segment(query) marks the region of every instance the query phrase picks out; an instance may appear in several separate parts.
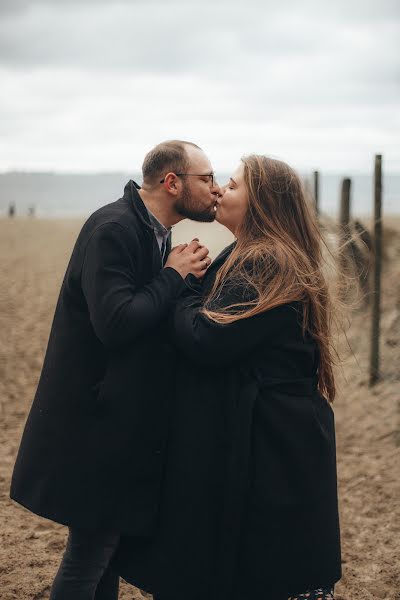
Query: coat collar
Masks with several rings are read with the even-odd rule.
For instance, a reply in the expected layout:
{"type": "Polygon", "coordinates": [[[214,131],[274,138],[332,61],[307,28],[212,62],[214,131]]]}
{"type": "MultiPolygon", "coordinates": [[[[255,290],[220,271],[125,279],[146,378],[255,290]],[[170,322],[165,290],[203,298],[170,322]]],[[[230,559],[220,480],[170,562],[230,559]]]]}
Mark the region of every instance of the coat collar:
{"type": "Polygon", "coordinates": [[[147,209],[138,191],[142,188],[138,185],[135,181],[131,180],[125,185],[123,199],[136,216],[148,233],[148,238],[150,241],[150,247],[152,254],[152,267],[155,274],[157,273],[166,261],[171,248],[171,236],[168,236],[164,261],[162,261],[158,246],[158,243],[154,234],[154,227],[152,223],[147,209]]]}
{"type": "Polygon", "coordinates": [[[217,272],[220,268],[225,262],[235,247],[236,245],[236,239],[234,242],[222,250],[218,256],[216,257],[207,270],[202,285],[202,293],[203,295],[207,294],[210,290],[215,280],[217,272]]]}
{"type": "Polygon", "coordinates": [[[237,242],[235,241],[223,249],[220,253],[214,260],[211,264],[207,272],[211,271],[216,272],[224,263],[235,247],[237,242]]]}
{"type": "Polygon", "coordinates": [[[127,203],[145,227],[153,231],[153,227],[150,221],[149,215],[146,207],[138,191],[142,188],[135,182],[135,181],[131,180],[125,185],[123,198],[127,203]]]}
{"type": "MultiPolygon", "coordinates": [[[[143,225],[153,233],[155,225],[151,222],[151,217],[148,210],[143,201],[138,191],[142,187],[134,181],[131,180],[125,185],[123,198],[136,215],[143,225]]],[[[166,250],[163,263],[165,263],[171,250],[171,235],[169,235],[166,246],[166,250]]]]}

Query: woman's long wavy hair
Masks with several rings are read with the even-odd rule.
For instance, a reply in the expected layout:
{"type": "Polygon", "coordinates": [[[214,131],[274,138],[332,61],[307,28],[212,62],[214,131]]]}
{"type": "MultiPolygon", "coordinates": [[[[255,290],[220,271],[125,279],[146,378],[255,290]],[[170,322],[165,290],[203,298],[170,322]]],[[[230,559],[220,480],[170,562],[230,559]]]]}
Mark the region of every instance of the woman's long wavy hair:
{"type": "Polygon", "coordinates": [[[316,342],[319,350],[318,389],[331,403],[335,398],[335,385],[333,366],[337,355],[332,342],[331,329],[333,309],[327,282],[322,271],[322,238],[313,214],[307,203],[300,178],[293,169],[283,162],[260,155],[251,155],[243,158],[245,183],[248,191],[248,210],[237,236],[237,243],[229,257],[218,272],[213,286],[205,301],[203,311],[209,319],[224,324],[250,317],[282,305],[294,302],[301,302],[303,333],[308,332],[316,342]],[[218,309],[218,298],[223,288],[239,283],[250,293],[252,299],[218,309]]]}

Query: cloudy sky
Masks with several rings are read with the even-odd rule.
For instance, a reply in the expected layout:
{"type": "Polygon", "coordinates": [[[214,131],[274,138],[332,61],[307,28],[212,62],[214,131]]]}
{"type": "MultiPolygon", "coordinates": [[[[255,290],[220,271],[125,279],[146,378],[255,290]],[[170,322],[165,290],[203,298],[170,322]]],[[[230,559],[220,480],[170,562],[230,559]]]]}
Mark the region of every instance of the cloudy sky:
{"type": "Polygon", "coordinates": [[[163,139],[176,138],[193,140],[207,151],[217,171],[230,171],[243,153],[258,152],[280,157],[304,171],[318,168],[325,171],[369,172],[375,152],[383,152],[386,170],[400,173],[400,4],[398,0],[220,0],[196,2],[192,0],[36,0],[0,0],[0,172],[12,169],[39,171],[136,171],[148,149],[163,139]]]}

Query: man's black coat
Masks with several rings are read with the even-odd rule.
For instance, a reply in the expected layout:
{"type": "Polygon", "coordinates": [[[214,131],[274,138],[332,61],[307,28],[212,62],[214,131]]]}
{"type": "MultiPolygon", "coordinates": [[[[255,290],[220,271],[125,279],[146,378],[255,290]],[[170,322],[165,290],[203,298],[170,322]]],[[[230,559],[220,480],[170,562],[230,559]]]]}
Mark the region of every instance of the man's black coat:
{"type": "Polygon", "coordinates": [[[60,292],[38,389],[26,424],[12,479],[11,497],[35,513],[66,525],[115,531],[137,535],[150,535],[155,527],[168,426],[169,383],[174,380],[174,353],[166,341],[163,320],[186,285],[180,274],[172,268],[163,268],[157,242],[144,205],[134,183],[130,181],[125,188],[124,197],[96,211],[84,225],[77,240],[60,292]]]}
{"type": "MultiPolygon", "coordinates": [[[[229,325],[219,325],[201,315],[202,297],[189,294],[179,300],[175,309],[174,336],[179,349],[176,391],[171,407],[171,425],[158,531],[154,539],[139,544],[134,538],[123,538],[113,564],[124,578],[142,588],[175,600],[211,598],[221,600],[260,598],[275,600],[337,582],[341,573],[335,450],[334,415],[328,403],[319,393],[316,386],[317,346],[308,334],[303,337],[300,304],[284,305],[229,325]]],[[[242,304],[248,291],[240,284],[223,288],[215,305],[242,304]]],[[[211,265],[204,278],[203,295],[211,288],[218,270],[232,249],[230,245],[211,265]]]]}

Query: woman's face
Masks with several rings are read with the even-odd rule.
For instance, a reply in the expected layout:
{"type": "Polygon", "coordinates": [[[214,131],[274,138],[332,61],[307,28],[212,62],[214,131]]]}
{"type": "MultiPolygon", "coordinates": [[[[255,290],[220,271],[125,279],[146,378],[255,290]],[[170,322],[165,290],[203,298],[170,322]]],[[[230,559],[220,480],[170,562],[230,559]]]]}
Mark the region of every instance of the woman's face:
{"type": "Polygon", "coordinates": [[[217,201],[216,220],[230,230],[236,236],[238,229],[242,223],[246,214],[248,207],[248,192],[244,180],[244,166],[242,162],[235,171],[227,184],[221,188],[221,193],[217,201]]]}

